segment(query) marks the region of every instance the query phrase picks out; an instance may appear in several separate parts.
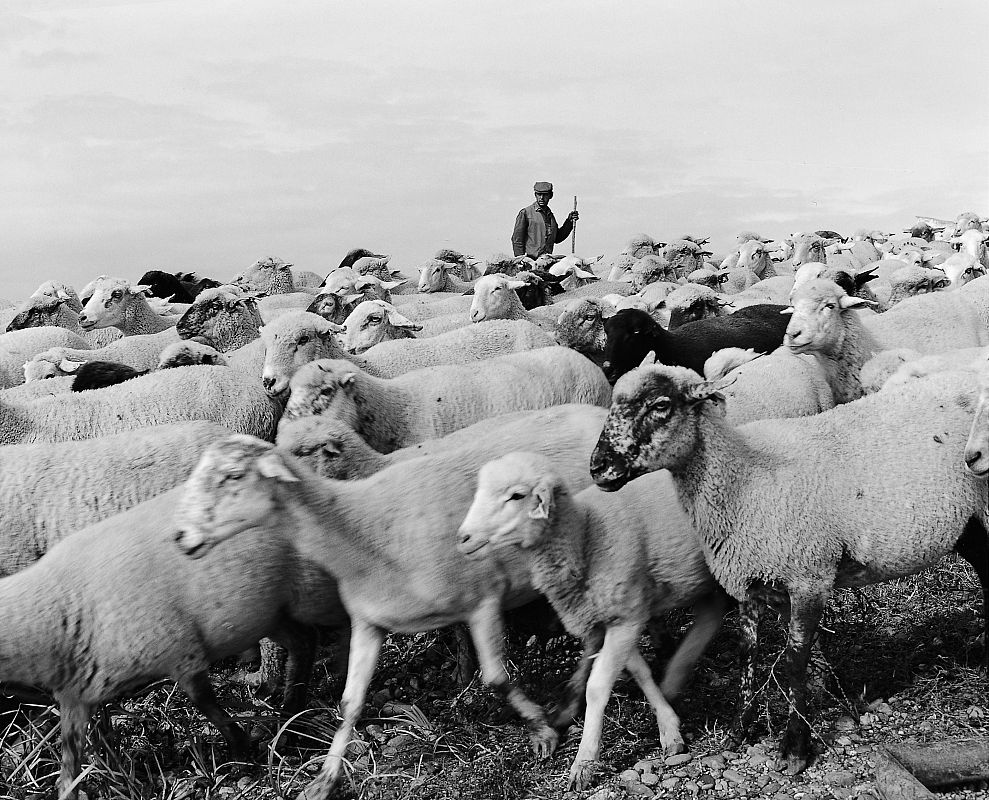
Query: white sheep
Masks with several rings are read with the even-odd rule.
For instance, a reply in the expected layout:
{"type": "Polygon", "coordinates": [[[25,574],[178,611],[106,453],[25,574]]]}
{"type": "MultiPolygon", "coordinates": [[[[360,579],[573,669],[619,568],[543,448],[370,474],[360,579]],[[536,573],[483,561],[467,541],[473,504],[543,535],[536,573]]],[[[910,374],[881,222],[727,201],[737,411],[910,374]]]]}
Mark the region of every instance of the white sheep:
{"type": "Polygon", "coordinates": [[[277,257],[267,257],[258,261],[232,279],[231,283],[238,286],[247,291],[262,293],[266,295],[289,293],[296,291],[294,280],[290,264],[277,257]]]}
{"type": "Polygon", "coordinates": [[[709,642],[718,631],[727,605],[709,572],[689,519],[680,507],[668,474],[659,472],[633,481],[612,496],[591,486],[573,497],[549,460],[530,452],[514,452],[486,464],[480,470],[473,502],[459,528],[458,550],[475,559],[493,551],[518,550],[529,561],[532,586],[547,596],[569,633],[589,642],[605,634],[586,686],[586,713],[580,744],[570,769],[567,788],[586,789],[599,752],[604,713],[615,679],[626,668],[635,679],[654,708],[663,752],[668,755],[685,750],[677,716],[666,699],[677,695],[709,642]],[[661,691],[637,645],[649,619],[669,610],[693,605],[696,619],[671,661],[661,691]]]}
{"type": "Polygon", "coordinates": [[[231,435],[230,429],[210,422],[195,421],[149,427],[81,441],[5,445],[0,469],[0,577],[11,574],[36,561],[53,545],[73,532],[127,509],[177,486],[187,478],[208,444],[231,435]]]}
{"type": "Polygon", "coordinates": [[[78,335],[65,328],[47,326],[49,327],[27,328],[0,334],[0,388],[9,388],[25,382],[24,365],[38,354],[54,347],[77,348],[82,352],[90,352],[88,343],[78,335]]]}
{"type": "Polygon", "coordinates": [[[544,310],[536,309],[527,312],[515,290],[526,285],[524,281],[516,280],[500,275],[488,275],[479,278],[475,284],[473,297],[469,311],[469,321],[476,323],[496,319],[512,319],[532,322],[548,332],[553,332],[559,311],[551,306],[544,310]]]}
{"type": "Polygon", "coordinates": [[[232,286],[221,286],[202,291],[176,325],[177,335],[186,340],[194,338],[202,343],[210,346],[222,353],[231,353],[258,339],[263,320],[257,308],[257,298],[252,294],[246,294],[232,286]]]}
{"type": "MultiPolygon", "coordinates": [[[[278,447],[292,454],[316,474],[337,480],[354,480],[368,477],[391,465],[414,458],[473,448],[491,452],[496,445],[504,452],[526,447],[531,449],[532,443],[553,436],[555,431],[599,431],[608,412],[603,407],[584,404],[567,404],[547,408],[514,412],[490,417],[436,439],[432,439],[384,454],[369,446],[364,439],[345,422],[335,417],[323,415],[281,419],[275,441],[278,447]]],[[[570,485],[580,489],[590,485],[590,476],[586,473],[585,480],[570,485]]]]}
{"type": "Polygon", "coordinates": [[[418,285],[418,292],[424,293],[441,292],[452,292],[463,293],[473,288],[475,282],[461,279],[458,273],[458,266],[453,263],[437,259],[432,259],[424,263],[419,269],[420,273],[418,285]]]}
{"type": "Polygon", "coordinates": [[[414,332],[421,331],[423,326],[410,320],[404,316],[390,303],[380,300],[366,300],[359,303],[347,316],[343,322],[345,331],[343,343],[346,350],[352,353],[359,354],[384,341],[407,338],[414,338],[414,332]]]}
{"type": "Polygon", "coordinates": [[[10,331],[31,327],[52,326],[65,328],[81,336],[91,348],[100,348],[121,337],[122,333],[115,328],[94,329],[86,331],[79,324],[79,315],[83,308],[76,291],[66,283],[55,281],[46,281],[40,285],[30,297],[21,304],[16,315],[5,330],[10,331]]]}
{"type": "Polygon", "coordinates": [[[174,328],[179,318],[156,313],[149,305],[142,286],[132,286],[128,280],[100,275],[92,284],[92,293],[79,316],[79,325],[85,330],[113,327],[121,331],[124,337],[154,334],[174,328]]]}
{"type": "Polygon", "coordinates": [[[385,453],[443,435],[493,415],[572,402],[607,405],[611,389],[600,368],[576,352],[563,347],[548,347],[490,358],[473,364],[433,366],[388,379],[377,378],[357,369],[351,361],[323,359],[302,366],[292,378],[285,417],[289,419],[316,413],[335,416],[350,425],[374,448],[385,453]]]}
{"type": "MultiPolygon", "coordinates": [[[[529,323],[499,320],[463,328],[428,339],[408,339],[379,343],[360,356],[348,355],[335,337],[342,329],[311,313],[293,312],[263,327],[259,344],[263,363],[262,375],[269,392],[277,397],[287,391],[289,379],[300,365],[321,358],[347,358],[367,373],[380,377],[393,377],[415,369],[444,364],[463,364],[502,354],[552,345],[554,339],[529,323]]],[[[230,354],[231,366],[236,363],[230,354]]]]}
{"type": "Polygon", "coordinates": [[[318,299],[326,296],[319,290],[320,294],[304,291],[289,292],[260,297],[257,300],[257,308],[262,320],[266,323],[289,311],[308,310],[318,299]]]}
{"type": "Polygon", "coordinates": [[[931,355],[921,356],[905,360],[885,381],[881,387],[883,391],[891,391],[908,382],[937,373],[953,371],[968,371],[980,374],[985,370],[989,347],[979,347],[975,348],[964,348],[931,355]]]}
{"type": "Polygon", "coordinates": [[[859,310],[869,305],[869,301],[849,296],[832,281],[818,279],[809,281],[795,291],[791,308],[791,318],[786,330],[784,344],[792,353],[814,355],[827,380],[835,403],[847,403],[865,395],[861,380],[861,372],[864,364],[882,349],[877,339],[859,317],[859,310]]]}
{"type": "Polygon", "coordinates": [[[188,420],[208,420],[227,426],[230,430],[272,439],[281,408],[264,393],[259,382],[226,367],[191,366],[156,372],[96,391],[74,392],[28,403],[14,404],[0,401],[0,444],[68,441],[110,435],[124,430],[188,420]]]}
{"type": "Polygon", "coordinates": [[[229,366],[229,362],[225,356],[213,347],[190,340],[185,340],[168,345],[162,352],[156,369],[164,369],[201,364],[220,366],[229,366]]]}
{"type": "MultiPolygon", "coordinates": [[[[469,622],[484,681],[499,691],[528,724],[534,750],[544,757],[554,750],[558,738],[542,711],[510,683],[501,660],[502,632],[500,609],[532,598],[526,565],[509,556],[496,567],[467,559],[454,548],[456,530],[471,502],[476,474],[483,462],[506,453],[496,435],[454,452],[417,458],[393,465],[362,481],[332,481],[319,478],[283,452],[250,437],[234,437],[209,449],[183,489],[185,496],[177,517],[179,547],[192,557],[223,564],[225,539],[239,536],[246,526],[260,531],[277,526],[278,541],[290,537],[297,557],[315,565],[338,580],[339,592],[352,619],[351,656],[341,707],[341,722],[319,776],[299,797],[324,800],[340,777],[344,753],[376,665],[380,646],[387,631],[416,632],[459,622],[469,622]],[[276,506],[292,513],[270,513],[276,506]],[[367,497],[381,498],[369,506],[367,497]]],[[[598,431],[596,423],[587,429],[551,430],[530,448],[551,459],[564,479],[583,486],[587,479],[587,460],[598,431]]]]}
{"type": "Polygon", "coordinates": [[[156,367],[162,352],[169,345],[179,341],[179,336],[175,326],[171,326],[160,332],[155,334],[125,336],[101,348],[89,349],[82,347],[78,344],[66,345],[52,345],[47,349],[37,353],[31,360],[42,360],[57,363],[64,359],[76,361],[105,361],[124,364],[138,370],[150,370],[156,367]]]}
{"type": "MultiPolygon", "coordinates": [[[[300,581],[313,580],[308,569],[294,561],[277,531],[246,532],[224,548],[224,558],[191,562],[176,546],[172,514],[182,490],[178,488],[79,531],[60,542],[35,564],[0,581],[0,602],[5,610],[0,623],[0,679],[51,689],[60,707],[62,764],[57,786],[60,800],[74,800],[90,716],[101,704],[163,676],[173,678],[228,743],[233,759],[249,758],[250,738],[218,704],[207,674],[213,661],[242,652],[267,635],[294,649],[297,624],[339,625],[346,620],[341,607],[300,581]]],[[[296,700],[285,705],[287,714],[302,710],[310,665],[289,663],[296,700]]]]}
{"type": "Polygon", "coordinates": [[[790,712],[780,748],[792,774],[804,770],[811,755],[805,669],[819,621],[834,586],[856,586],[903,577],[920,571],[954,550],[973,565],[982,585],[984,606],[989,599],[989,570],[986,566],[987,483],[960,469],[976,403],[971,373],[945,373],[911,383],[894,392],[881,392],[812,417],[751,423],[735,428],[726,421],[718,383],[710,384],[684,368],[645,367],[626,374],[617,382],[612,407],[591,461],[591,474],[601,488],[614,489],[647,472],[668,468],[680,499],[701,539],[709,569],[727,592],[743,603],[743,689],[735,739],[745,736],[754,715],[755,623],[760,605],[768,602],[790,616],[786,658],[790,712]]]}

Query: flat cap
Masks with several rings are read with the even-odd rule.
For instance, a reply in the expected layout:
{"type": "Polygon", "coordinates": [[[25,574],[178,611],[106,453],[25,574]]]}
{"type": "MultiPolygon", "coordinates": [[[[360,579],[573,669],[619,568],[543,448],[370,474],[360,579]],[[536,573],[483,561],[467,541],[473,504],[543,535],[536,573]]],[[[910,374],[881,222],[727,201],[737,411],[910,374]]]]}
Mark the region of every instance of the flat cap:
{"type": "Polygon", "coordinates": [[[553,193],[553,186],[551,182],[540,181],[535,183],[533,188],[535,193],[553,193]]]}

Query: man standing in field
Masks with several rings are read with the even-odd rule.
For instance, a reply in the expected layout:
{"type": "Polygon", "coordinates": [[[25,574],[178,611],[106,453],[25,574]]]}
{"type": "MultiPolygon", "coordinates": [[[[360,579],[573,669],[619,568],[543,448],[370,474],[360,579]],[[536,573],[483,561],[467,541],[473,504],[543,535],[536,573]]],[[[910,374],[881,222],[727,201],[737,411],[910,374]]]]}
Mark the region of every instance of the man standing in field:
{"type": "Polygon", "coordinates": [[[527,255],[534,259],[543,254],[552,254],[554,245],[563,241],[569,236],[579,215],[576,210],[570,212],[562,226],[559,226],[549,206],[549,202],[553,195],[552,183],[541,181],[534,184],[535,202],[519,211],[515,223],[512,239],[514,256],[527,255]]]}

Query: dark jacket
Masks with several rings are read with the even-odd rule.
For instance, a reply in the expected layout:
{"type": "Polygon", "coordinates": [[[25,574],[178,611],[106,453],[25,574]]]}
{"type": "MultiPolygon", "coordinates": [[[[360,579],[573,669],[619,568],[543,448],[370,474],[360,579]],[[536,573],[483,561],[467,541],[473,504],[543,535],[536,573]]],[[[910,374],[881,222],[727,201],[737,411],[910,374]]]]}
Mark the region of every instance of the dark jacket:
{"type": "Polygon", "coordinates": [[[513,252],[515,256],[526,254],[534,259],[545,253],[552,254],[554,245],[563,241],[569,236],[573,226],[569,216],[562,226],[559,226],[551,210],[547,207],[544,213],[535,203],[520,210],[517,216],[512,237],[513,252]]]}

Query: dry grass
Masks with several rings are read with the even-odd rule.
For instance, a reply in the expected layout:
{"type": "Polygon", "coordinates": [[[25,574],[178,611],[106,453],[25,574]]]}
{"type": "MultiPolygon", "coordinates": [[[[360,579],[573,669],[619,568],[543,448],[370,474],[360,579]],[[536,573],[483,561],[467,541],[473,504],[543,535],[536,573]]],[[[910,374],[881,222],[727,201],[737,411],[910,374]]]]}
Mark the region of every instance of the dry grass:
{"type": "MultiPolygon", "coordinates": [[[[373,799],[559,798],[562,778],[577,747],[574,734],[549,763],[540,763],[530,754],[524,730],[476,680],[464,690],[450,681],[452,659],[445,638],[430,634],[389,639],[359,728],[360,742],[351,748],[351,796],[373,799]]],[[[838,715],[859,711],[876,698],[892,698],[935,724],[936,735],[982,734],[986,696],[985,676],[977,670],[982,651],[981,592],[972,570],[952,558],[911,579],[836,594],[825,619],[825,660],[815,660],[813,722],[825,759],[835,736],[830,726],[838,715]]],[[[228,764],[224,742],[172,684],[161,681],[140,695],[107,707],[111,742],[94,725],[83,784],[89,798],[180,800],[265,800],[294,795],[316,771],[332,735],[342,680],[328,670],[329,658],[318,671],[312,707],[289,725],[297,741],[289,742],[274,710],[256,703],[235,679],[232,666],[214,671],[221,703],[245,721],[258,743],[258,764],[228,764]]],[[[27,704],[0,716],[0,800],[49,797],[59,766],[58,717],[54,707],[27,704]]],[[[733,707],[737,668],[733,619],[701,664],[694,685],[679,707],[691,751],[701,754],[723,749],[733,707]]],[[[602,750],[606,765],[596,785],[638,760],[657,755],[655,725],[650,709],[630,682],[621,682],[609,707],[602,750]]],[[[567,639],[556,639],[541,653],[536,645],[518,648],[509,669],[535,699],[550,705],[577,658],[577,648],[567,639]]],[[[777,735],[787,712],[772,666],[783,644],[779,622],[767,618],[763,623],[760,716],[763,734],[777,735]]],[[[878,733],[889,740],[902,738],[895,729],[878,733]]]]}

